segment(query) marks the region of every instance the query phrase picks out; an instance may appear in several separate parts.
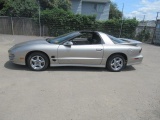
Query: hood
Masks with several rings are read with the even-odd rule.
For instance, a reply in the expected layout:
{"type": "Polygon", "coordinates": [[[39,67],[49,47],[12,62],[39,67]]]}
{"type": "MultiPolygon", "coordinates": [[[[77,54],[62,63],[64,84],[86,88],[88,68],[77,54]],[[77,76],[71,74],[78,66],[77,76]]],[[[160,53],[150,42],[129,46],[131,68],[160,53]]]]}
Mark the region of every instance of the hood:
{"type": "Polygon", "coordinates": [[[42,40],[35,40],[23,42],[15,45],[14,47],[20,47],[26,45],[24,46],[29,45],[43,44],[48,44],[48,42],[44,39],[40,39],[42,40]]]}

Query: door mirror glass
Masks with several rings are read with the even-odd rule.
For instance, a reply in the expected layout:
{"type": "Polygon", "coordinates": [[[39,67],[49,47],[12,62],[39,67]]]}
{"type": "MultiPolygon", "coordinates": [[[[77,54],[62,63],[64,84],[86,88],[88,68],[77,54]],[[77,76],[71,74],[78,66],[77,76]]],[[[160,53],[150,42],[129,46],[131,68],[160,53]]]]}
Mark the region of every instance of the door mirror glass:
{"type": "Polygon", "coordinates": [[[73,42],[69,41],[66,42],[62,45],[67,46],[72,46],[73,44],[73,42]]]}

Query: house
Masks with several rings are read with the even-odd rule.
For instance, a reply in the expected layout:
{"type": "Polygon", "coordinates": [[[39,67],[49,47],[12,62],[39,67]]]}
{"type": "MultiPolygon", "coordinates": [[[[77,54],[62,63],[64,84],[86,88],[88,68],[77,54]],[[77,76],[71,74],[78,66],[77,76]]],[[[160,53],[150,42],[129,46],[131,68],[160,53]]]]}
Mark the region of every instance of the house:
{"type": "Polygon", "coordinates": [[[96,15],[96,19],[99,20],[108,20],[109,18],[110,2],[110,0],[70,0],[72,5],[71,7],[73,12],[76,14],[91,15],[96,15]]]}

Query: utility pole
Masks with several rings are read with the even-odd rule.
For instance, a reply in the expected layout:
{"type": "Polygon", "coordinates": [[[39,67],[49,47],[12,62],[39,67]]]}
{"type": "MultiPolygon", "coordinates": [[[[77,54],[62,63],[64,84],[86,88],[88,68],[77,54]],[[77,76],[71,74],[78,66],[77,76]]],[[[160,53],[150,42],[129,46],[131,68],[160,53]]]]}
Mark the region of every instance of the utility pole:
{"type": "Polygon", "coordinates": [[[145,23],[145,16],[144,14],[143,21],[143,27],[144,25],[143,30],[144,30],[146,26],[145,23]]]}
{"type": "Polygon", "coordinates": [[[155,36],[158,23],[158,17],[160,12],[157,12],[156,20],[156,24],[155,29],[153,35],[153,37],[151,43],[154,44],[154,40],[155,36]]]}
{"type": "Polygon", "coordinates": [[[144,14],[143,21],[144,23],[145,20],[145,16],[144,14]]]}
{"type": "Polygon", "coordinates": [[[124,4],[123,2],[122,13],[122,17],[121,22],[122,20],[121,25],[119,37],[120,38],[122,33],[123,25],[124,19],[123,21],[124,17],[123,14],[124,8],[124,4]]]}

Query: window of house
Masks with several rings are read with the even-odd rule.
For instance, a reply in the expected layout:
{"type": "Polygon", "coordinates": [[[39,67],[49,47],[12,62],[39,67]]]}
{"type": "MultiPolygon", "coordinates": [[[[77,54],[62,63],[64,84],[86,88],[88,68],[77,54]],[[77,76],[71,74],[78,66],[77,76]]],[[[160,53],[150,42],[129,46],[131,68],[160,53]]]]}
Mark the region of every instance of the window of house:
{"type": "Polygon", "coordinates": [[[95,11],[98,12],[103,12],[104,8],[104,4],[102,4],[96,3],[94,6],[95,11]]]}
{"type": "Polygon", "coordinates": [[[160,29],[160,24],[158,24],[157,27],[157,29],[160,29]]]}

